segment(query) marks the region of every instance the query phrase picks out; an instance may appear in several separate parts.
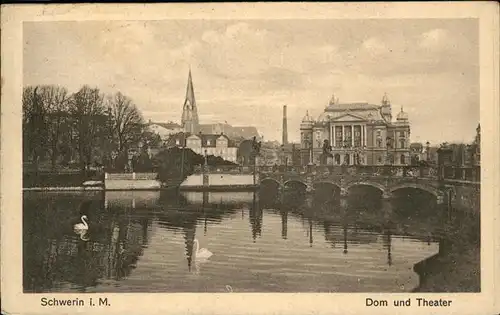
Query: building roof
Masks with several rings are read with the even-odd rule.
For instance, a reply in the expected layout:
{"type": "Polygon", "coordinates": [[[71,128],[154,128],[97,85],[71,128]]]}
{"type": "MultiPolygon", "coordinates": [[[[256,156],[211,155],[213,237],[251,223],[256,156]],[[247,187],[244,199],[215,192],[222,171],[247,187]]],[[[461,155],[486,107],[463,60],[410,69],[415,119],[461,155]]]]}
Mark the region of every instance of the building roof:
{"type": "Polygon", "coordinates": [[[239,139],[250,139],[254,137],[260,138],[259,134],[256,127],[250,126],[233,126],[229,124],[225,123],[215,123],[213,124],[200,124],[200,131],[204,134],[215,134],[221,132],[228,136],[229,138],[234,140],[239,139]]]}
{"type": "Polygon", "coordinates": [[[182,128],[182,126],[176,123],[172,122],[163,123],[159,122],[148,122],[146,125],[146,126],[157,125],[167,129],[177,129],[182,128]]]}
{"type": "Polygon", "coordinates": [[[333,104],[326,107],[325,111],[336,111],[355,110],[370,110],[377,109],[381,106],[371,104],[364,102],[365,103],[361,102],[357,103],[349,103],[333,104]]]}
{"type": "Polygon", "coordinates": [[[202,140],[202,147],[216,147],[216,142],[221,136],[228,140],[228,147],[235,147],[234,141],[224,134],[194,134],[181,132],[171,135],[167,141],[167,146],[173,146],[177,145],[175,140],[180,140],[180,145],[186,145],[186,139],[195,137],[202,140]]]}

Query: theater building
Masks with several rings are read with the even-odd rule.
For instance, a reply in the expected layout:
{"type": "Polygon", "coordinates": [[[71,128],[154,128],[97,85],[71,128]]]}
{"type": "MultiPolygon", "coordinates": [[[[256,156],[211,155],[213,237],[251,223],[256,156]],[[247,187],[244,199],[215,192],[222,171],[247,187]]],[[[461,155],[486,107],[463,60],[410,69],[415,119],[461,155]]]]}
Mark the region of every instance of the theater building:
{"type": "Polygon", "coordinates": [[[306,165],[310,164],[321,165],[410,165],[410,125],[408,114],[401,109],[394,121],[392,114],[392,105],[385,94],[380,105],[365,103],[341,103],[333,96],[323,111],[316,120],[307,112],[300,125],[301,137],[301,164],[306,165]],[[325,144],[329,148],[326,154],[324,148],[325,144]]]}

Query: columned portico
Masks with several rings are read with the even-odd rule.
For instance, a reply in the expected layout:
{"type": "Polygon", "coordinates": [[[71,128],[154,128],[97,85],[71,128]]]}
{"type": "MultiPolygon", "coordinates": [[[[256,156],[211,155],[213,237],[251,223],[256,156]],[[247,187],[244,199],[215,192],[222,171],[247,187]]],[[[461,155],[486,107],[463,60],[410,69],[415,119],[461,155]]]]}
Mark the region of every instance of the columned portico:
{"type": "Polygon", "coordinates": [[[365,155],[366,145],[367,141],[366,136],[366,123],[361,123],[353,122],[331,122],[329,126],[330,138],[329,136],[332,145],[334,158],[333,160],[334,164],[343,164],[349,162],[346,164],[352,165],[356,163],[356,154],[365,155]],[[340,158],[335,159],[335,154],[338,154],[340,158]],[[356,149],[356,153],[352,151],[356,149]]]}
{"type": "Polygon", "coordinates": [[[315,134],[315,140],[318,144],[317,149],[321,150],[321,145],[326,139],[331,144],[334,165],[340,165],[346,162],[350,165],[357,164],[359,155],[359,164],[365,164],[380,165],[385,163],[387,154],[391,153],[391,165],[408,164],[409,158],[409,144],[410,126],[407,114],[401,110],[396,121],[392,120],[392,108],[387,96],[384,96],[380,105],[364,103],[339,103],[332,98],[329,104],[316,120],[311,118],[308,113],[301,123],[302,147],[305,151],[311,141],[311,134],[315,134]],[[394,144],[388,151],[387,147],[388,141],[394,144]],[[324,138],[320,139],[322,134],[324,138]]]}

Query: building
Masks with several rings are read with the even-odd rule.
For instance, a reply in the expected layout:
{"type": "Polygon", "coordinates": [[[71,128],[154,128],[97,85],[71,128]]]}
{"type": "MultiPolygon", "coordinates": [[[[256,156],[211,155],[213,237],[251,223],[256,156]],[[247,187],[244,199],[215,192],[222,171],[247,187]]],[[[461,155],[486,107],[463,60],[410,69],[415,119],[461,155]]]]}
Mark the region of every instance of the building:
{"type": "Polygon", "coordinates": [[[298,143],[288,143],[281,146],[281,151],[282,151],[280,155],[281,159],[281,164],[289,166],[300,166],[301,164],[301,157],[300,144],[298,143]]]}
{"type": "Polygon", "coordinates": [[[203,134],[219,134],[223,133],[232,140],[239,141],[255,138],[260,139],[261,138],[256,128],[252,126],[233,126],[227,123],[199,124],[198,110],[195,98],[194,88],[191,71],[189,70],[186,93],[181,121],[181,126],[184,132],[192,134],[197,134],[200,132],[203,134]]]}
{"type": "Polygon", "coordinates": [[[425,154],[424,147],[422,143],[411,143],[410,146],[410,158],[412,166],[421,163],[419,162],[425,160],[425,154]]]}
{"type": "Polygon", "coordinates": [[[231,139],[237,142],[240,142],[244,140],[251,139],[254,137],[258,140],[262,139],[261,138],[256,127],[250,126],[232,126],[226,122],[224,123],[200,124],[200,130],[204,134],[219,134],[223,133],[231,139]]]}
{"type": "Polygon", "coordinates": [[[481,182],[480,181],[481,177],[480,164],[480,126],[478,125],[475,138],[470,145],[461,143],[457,144],[450,144],[446,142],[442,144],[438,150],[438,173],[440,178],[481,182]]]}
{"type": "Polygon", "coordinates": [[[157,122],[153,122],[150,120],[146,125],[146,130],[153,133],[158,134],[163,142],[167,141],[170,136],[177,133],[181,132],[184,130],[182,126],[178,124],[173,122],[161,123],[157,122]]]}
{"type": "Polygon", "coordinates": [[[275,142],[267,141],[268,142],[263,142],[261,147],[260,154],[260,164],[269,166],[278,165],[281,163],[280,160],[280,146],[279,142],[275,142]]]}
{"type": "Polygon", "coordinates": [[[354,165],[358,164],[375,165],[405,165],[410,164],[410,125],[408,114],[402,110],[397,114],[395,122],[392,118],[392,106],[386,94],[379,105],[364,103],[341,103],[333,96],[321,115],[317,119],[313,119],[307,112],[300,125],[301,137],[301,165],[313,164],[354,165]]]}
{"type": "Polygon", "coordinates": [[[199,121],[196,102],[194,93],[194,89],[192,79],[191,71],[189,68],[188,80],[185,99],[183,107],[183,111],[181,119],[181,124],[184,131],[185,132],[194,134],[199,132],[199,121]]]}
{"type": "Polygon", "coordinates": [[[201,155],[211,155],[220,157],[230,162],[237,163],[237,154],[238,148],[233,141],[223,134],[201,134],[203,133],[193,134],[181,132],[170,137],[167,143],[167,147],[175,147],[173,146],[188,148],[201,155]]]}

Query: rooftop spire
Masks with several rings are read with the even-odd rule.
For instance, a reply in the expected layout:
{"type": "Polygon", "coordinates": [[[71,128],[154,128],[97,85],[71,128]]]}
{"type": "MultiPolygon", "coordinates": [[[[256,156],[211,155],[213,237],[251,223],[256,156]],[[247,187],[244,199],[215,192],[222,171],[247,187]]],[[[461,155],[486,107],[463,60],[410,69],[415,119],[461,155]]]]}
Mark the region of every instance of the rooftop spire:
{"type": "Polygon", "coordinates": [[[195,100],[193,83],[192,82],[191,68],[189,68],[188,80],[186,94],[185,103],[189,103],[191,106],[195,107],[196,103],[195,100]]]}
{"type": "Polygon", "coordinates": [[[198,131],[198,116],[196,103],[195,99],[194,90],[192,79],[191,69],[189,68],[188,80],[187,84],[186,95],[183,108],[183,112],[181,122],[186,132],[195,133],[198,131]]]}
{"type": "Polygon", "coordinates": [[[382,105],[390,105],[390,101],[389,100],[386,92],[385,92],[383,97],[382,100],[382,105]]]}

